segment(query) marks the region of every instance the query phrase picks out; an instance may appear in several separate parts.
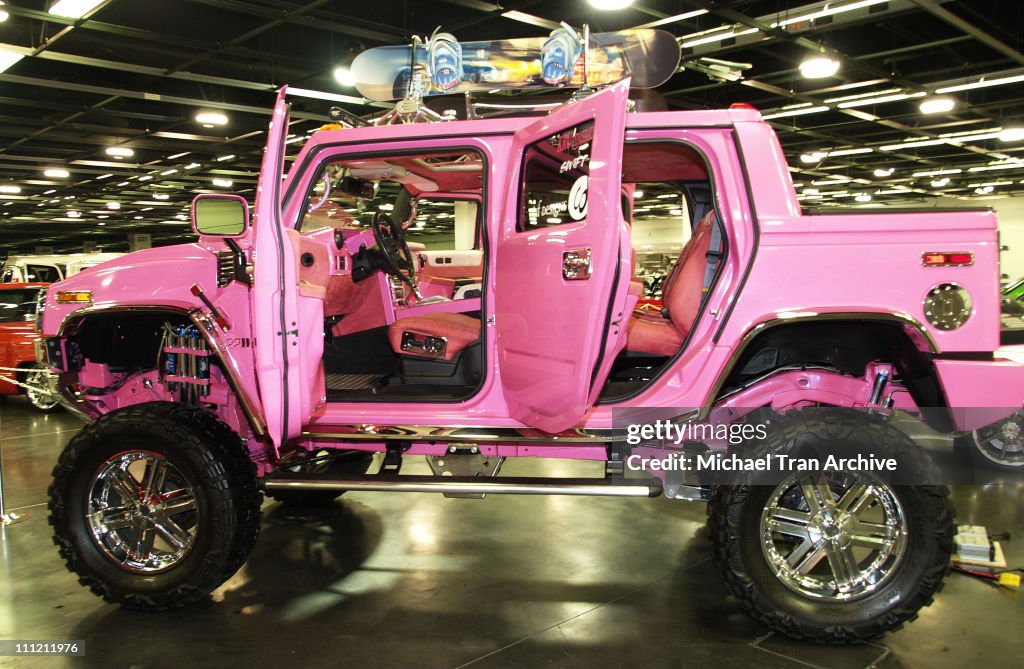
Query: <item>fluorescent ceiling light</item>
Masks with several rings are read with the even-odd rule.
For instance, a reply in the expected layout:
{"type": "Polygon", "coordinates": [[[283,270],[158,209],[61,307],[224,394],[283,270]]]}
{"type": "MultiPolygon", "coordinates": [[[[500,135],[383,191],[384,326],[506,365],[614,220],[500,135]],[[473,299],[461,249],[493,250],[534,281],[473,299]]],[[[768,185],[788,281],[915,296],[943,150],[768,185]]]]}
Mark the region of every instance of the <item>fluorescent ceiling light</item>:
{"type": "MultiPolygon", "coordinates": [[[[8,12],[2,9],[0,9],[0,22],[4,22],[4,21],[8,20],[9,16],[8,12]]],[[[1,7],[5,4],[2,2],[0,2],[0,7],[1,7]]]]}
{"type": "Polygon", "coordinates": [[[872,97],[867,97],[838,104],[838,108],[845,109],[889,102],[899,101],[907,99],[922,97],[926,95],[923,91],[915,93],[902,93],[872,97]]]}
{"type": "Polygon", "coordinates": [[[817,180],[810,182],[813,186],[836,185],[848,183],[852,180],[844,177],[839,177],[837,178],[822,180],[817,180]]]}
{"type": "Polygon", "coordinates": [[[113,176],[113,174],[109,173],[101,175],[100,175],[95,178],[95,180],[101,180],[109,178],[113,176]]]}
{"type": "Polygon", "coordinates": [[[1024,74],[1011,76],[1000,77],[989,79],[983,77],[977,81],[969,83],[944,87],[934,91],[938,94],[950,93],[981,88],[1010,84],[1024,81],[1024,74]]]}
{"type": "Polygon", "coordinates": [[[197,168],[201,166],[201,164],[192,162],[184,166],[184,169],[188,170],[197,168]]]}
{"type": "Polygon", "coordinates": [[[156,200],[165,200],[169,199],[170,196],[167,194],[159,193],[155,193],[152,197],[156,200]]]}
{"type": "Polygon", "coordinates": [[[142,182],[150,180],[153,178],[152,175],[143,175],[138,177],[138,181],[142,182]]]}
{"type": "Polygon", "coordinates": [[[980,195],[984,195],[992,193],[994,190],[994,186],[988,185],[990,186],[985,186],[976,188],[974,192],[980,195]]]}
{"type": "Polygon", "coordinates": [[[709,13],[708,9],[699,9],[688,12],[656,20],[636,27],[638,29],[654,28],[671,23],[682,21],[709,13]]]}
{"type": "Polygon", "coordinates": [[[214,178],[211,183],[215,186],[226,188],[230,188],[233,184],[233,181],[226,179],[218,178],[214,178]]]}
{"type": "Polygon", "coordinates": [[[25,55],[17,51],[12,50],[12,48],[6,45],[0,44],[0,72],[4,72],[23,58],[25,55]]]}
{"type": "Polygon", "coordinates": [[[874,170],[873,174],[877,177],[882,178],[890,176],[894,173],[894,168],[882,169],[884,168],[879,168],[874,170]]]}
{"type": "Polygon", "coordinates": [[[52,178],[67,178],[71,175],[66,169],[58,168],[49,168],[44,171],[44,176],[52,178]]]}
{"type": "Polygon", "coordinates": [[[919,104],[919,109],[922,114],[932,114],[945,113],[953,110],[956,106],[956,102],[953,98],[947,97],[932,97],[924,100],[919,104]]]}
{"type": "Polygon", "coordinates": [[[345,87],[354,87],[357,83],[357,79],[350,69],[346,67],[336,67],[333,73],[335,78],[338,83],[345,87]]]}
{"type": "Polygon", "coordinates": [[[196,122],[197,122],[208,128],[225,125],[228,123],[228,118],[225,114],[218,112],[200,112],[195,117],[196,122]]]}
{"type": "Polygon", "coordinates": [[[820,18],[884,3],[890,0],[859,0],[859,1],[848,3],[843,5],[835,6],[830,3],[825,3],[824,7],[820,10],[789,18],[772,24],[772,27],[784,27],[790,25],[814,20],[820,18]]]}
{"type": "Polygon", "coordinates": [[[605,11],[621,10],[633,4],[633,0],[588,0],[588,3],[595,9],[605,11]]]}
{"type": "Polygon", "coordinates": [[[940,188],[945,186],[950,183],[950,179],[947,177],[942,177],[942,178],[931,181],[931,186],[935,188],[940,188]]]}
{"type": "Polygon", "coordinates": [[[76,210],[69,210],[66,212],[66,216],[70,218],[80,218],[81,216],[81,212],[76,210]]]}
{"type": "Polygon", "coordinates": [[[916,178],[921,178],[957,174],[961,173],[963,169],[955,168],[943,169],[918,172],[913,173],[912,176],[916,178]]]}
{"type": "Polygon", "coordinates": [[[946,139],[929,139],[927,140],[922,140],[905,142],[898,144],[885,145],[877,148],[883,151],[896,151],[909,148],[916,148],[946,144],[950,141],[946,139]]]}
{"type": "Polygon", "coordinates": [[[106,208],[112,210],[118,210],[121,208],[121,204],[115,201],[111,201],[106,203],[106,208]]]}
{"type": "Polygon", "coordinates": [[[826,153],[818,151],[820,152],[811,152],[802,154],[800,157],[801,162],[808,163],[818,163],[826,157],[826,153]]]}
{"type": "Polygon", "coordinates": [[[166,176],[171,175],[176,173],[179,171],[176,169],[167,169],[169,170],[162,171],[159,175],[166,176]]]}
{"type": "Polygon", "coordinates": [[[842,149],[827,152],[828,157],[836,157],[872,153],[874,149],[867,147],[842,149]]]}
{"type": "Polygon", "coordinates": [[[51,14],[75,19],[80,18],[90,12],[104,0],[58,0],[48,10],[51,14]]]}
{"type": "Polygon", "coordinates": [[[216,158],[216,161],[221,162],[230,160],[236,157],[235,156],[234,154],[227,154],[216,158]]]}
{"type": "Polygon", "coordinates": [[[695,39],[688,39],[680,44],[682,48],[690,48],[704,44],[711,43],[740,36],[751,34],[759,32],[757,28],[753,28],[737,31],[735,28],[729,29],[725,27],[720,27],[712,30],[694,34],[689,37],[695,37],[695,39]]]}
{"type": "Polygon", "coordinates": [[[804,60],[799,66],[802,74],[805,78],[814,79],[831,77],[837,73],[840,66],[840,62],[827,56],[813,56],[804,60]]]}
{"type": "Polygon", "coordinates": [[[872,200],[872,196],[869,194],[858,194],[854,199],[858,202],[869,202],[872,200]]]}
{"type": "Polygon", "coordinates": [[[132,218],[135,220],[143,220],[144,218],[145,217],[141,215],[137,215],[132,218]]]}
{"type": "Polygon", "coordinates": [[[828,106],[813,106],[811,107],[803,107],[796,109],[781,110],[770,114],[766,114],[761,117],[766,120],[817,113],[830,110],[828,106]]]}
{"type": "MultiPolygon", "coordinates": [[[[897,87],[869,92],[824,99],[824,102],[829,104],[842,102],[898,93],[902,93],[905,89],[897,87]]],[[[865,82],[865,85],[872,85],[876,82],[865,82]]]]}
{"type": "Polygon", "coordinates": [[[108,147],[105,151],[106,154],[117,158],[129,157],[135,154],[134,153],[133,149],[126,147],[108,147]]]}
{"type": "Polygon", "coordinates": [[[5,185],[0,185],[0,193],[9,194],[15,194],[20,193],[21,189],[19,186],[7,184],[3,184],[5,185]]]}
{"type": "Polygon", "coordinates": [[[1012,169],[1024,169],[1024,161],[1018,160],[1012,160],[1003,162],[993,163],[988,165],[969,168],[968,172],[979,172],[1012,169]]]}
{"type": "Polygon", "coordinates": [[[185,151],[187,152],[183,152],[171,155],[166,158],[168,160],[173,160],[189,155],[190,151],[185,151]]]}

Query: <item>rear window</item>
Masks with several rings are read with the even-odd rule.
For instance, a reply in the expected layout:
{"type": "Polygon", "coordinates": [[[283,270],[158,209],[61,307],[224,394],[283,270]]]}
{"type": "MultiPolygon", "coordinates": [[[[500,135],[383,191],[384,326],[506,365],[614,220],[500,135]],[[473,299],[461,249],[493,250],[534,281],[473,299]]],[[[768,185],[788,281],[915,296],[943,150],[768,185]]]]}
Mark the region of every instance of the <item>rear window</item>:
{"type": "Polygon", "coordinates": [[[52,283],[60,281],[61,278],[56,268],[48,265],[42,265],[26,264],[25,282],[39,282],[52,283]]]}
{"type": "Polygon", "coordinates": [[[0,322],[5,323],[27,321],[28,317],[36,313],[36,300],[40,288],[29,288],[25,289],[0,290],[0,322]]]}

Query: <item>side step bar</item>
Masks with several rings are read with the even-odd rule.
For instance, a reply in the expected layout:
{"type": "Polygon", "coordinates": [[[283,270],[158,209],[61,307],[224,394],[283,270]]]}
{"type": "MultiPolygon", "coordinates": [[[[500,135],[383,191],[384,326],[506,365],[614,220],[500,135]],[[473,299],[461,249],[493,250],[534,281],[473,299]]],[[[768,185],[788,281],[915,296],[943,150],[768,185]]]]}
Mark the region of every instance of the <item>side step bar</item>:
{"type": "Polygon", "coordinates": [[[601,478],[578,478],[504,477],[489,478],[473,477],[437,477],[425,475],[378,475],[344,478],[329,478],[310,475],[281,473],[263,480],[263,488],[268,491],[307,490],[421,492],[488,494],[567,495],[582,496],[657,497],[662,494],[662,482],[657,479],[627,479],[614,482],[601,478]]]}

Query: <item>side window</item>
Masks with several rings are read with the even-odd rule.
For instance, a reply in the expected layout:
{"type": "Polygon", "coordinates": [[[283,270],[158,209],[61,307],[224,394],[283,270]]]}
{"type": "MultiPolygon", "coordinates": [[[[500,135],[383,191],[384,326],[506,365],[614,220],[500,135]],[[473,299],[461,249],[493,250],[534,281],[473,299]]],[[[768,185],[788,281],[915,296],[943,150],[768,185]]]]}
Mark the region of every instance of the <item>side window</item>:
{"type": "Polygon", "coordinates": [[[414,218],[405,232],[407,242],[422,244],[426,250],[471,250],[479,248],[479,227],[480,223],[477,202],[469,200],[445,200],[425,198],[420,198],[416,201],[414,218]]]}
{"type": "Polygon", "coordinates": [[[594,133],[594,122],[590,121],[552,135],[527,147],[524,158],[517,229],[521,231],[576,222],[586,218],[590,155],[593,149],[594,133]]]}
{"type": "Polygon", "coordinates": [[[13,268],[6,268],[0,276],[0,283],[8,283],[13,282],[14,276],[14,272],[13,268]]]}
{"type": "Polygon", "coordinates": [[[31,282],[55,282],[60,281],[60,275],[55,267],[46,265],[32,265],[30,264],[26,266],[26,281],[31,282]]]}

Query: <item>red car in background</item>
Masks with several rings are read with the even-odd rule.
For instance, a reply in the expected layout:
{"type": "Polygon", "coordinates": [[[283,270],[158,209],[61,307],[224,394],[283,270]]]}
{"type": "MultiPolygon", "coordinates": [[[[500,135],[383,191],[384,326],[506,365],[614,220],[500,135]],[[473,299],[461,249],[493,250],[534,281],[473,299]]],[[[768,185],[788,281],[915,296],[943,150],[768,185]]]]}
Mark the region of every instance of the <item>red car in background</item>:
{"type": "Polygon", "coordinates": [[[38,410],[46,412],[55,411],[59,405],[54,395],[48,391],[47,371],[35,362],[34,344],[39,337],[35,327],[37,300],[40,290],[50,284],[42,283],[1,283],[0,288],[0,395],[10,395],[25,394],[30,403],[38,410]],[[17,385],[12,381],[26,384],[32,388],[17,385]],[[13,367],[20,371],[10,371],[13,367]]]}

